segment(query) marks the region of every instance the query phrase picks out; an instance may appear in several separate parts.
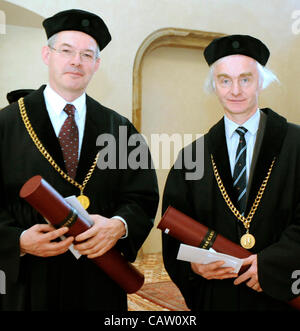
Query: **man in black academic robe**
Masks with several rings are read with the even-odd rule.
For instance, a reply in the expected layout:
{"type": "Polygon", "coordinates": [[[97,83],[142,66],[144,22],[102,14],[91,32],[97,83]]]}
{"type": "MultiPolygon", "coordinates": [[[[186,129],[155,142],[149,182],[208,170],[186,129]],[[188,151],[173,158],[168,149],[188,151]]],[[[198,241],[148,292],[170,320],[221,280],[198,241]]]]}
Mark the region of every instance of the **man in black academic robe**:
{"type": "MultiPolygon", "coordinates": [[[[0,162],[1,166],[0,177],[1,196],[0,217],[0,269],[4,271],[6,276],[6,294],[0,295],[0,310],[88,310],[123,311],[127,309],[127,296],[124,290],[88,258],[83,255],[77,260],[70,251],[54,256],[44,257],[26,253],[24,256],[20,250],[20,237],[27,235],[22,233],[36,224],[46,224],[45,220],[24,200],[19,197],[19,192],[23,184],[34,175],[40,175],[64,197],[81,194],[79,189],[64,179],[38,150],[28,133],[22,120],[18,103],[14,103],[0,112],[0,162]]],[[[95,159],[97,152],[106,146],[96,146],[97,138],[104,134],[112,136],[116,145],[116,152],[112,164],[104,169],[96,166],[84,190],[84,194],[90,198],[90,205],[87,210],[89,214],[96,214],[107,218],[109,222],[115,216],[121,217],[127,223],[127,237],[117,240],[116,247],[131,263],[135,260],[138,251],[152,228],[158,202],[158,192],[155,171],[149,167],[132,168],[128,163],[128,156],[135,146],[128,146],[128,138],[138,133],[131,123],[124,117],[102,105],[87,95],[86,100],[86,115],[83,140],[75,180],[82,184],[95,159]],[[118,151],[121,144],[122,150],[118,151]]],[[[66,172],[62,150],[48,115],[43,93],[45,85],[23,98],[30,123],[42,144],[62,170],[66,172]]],[[[80,11],[75,12],[82,21],[82,14],[85,20],[100,20],[89,13],[80,11]]],[[[144,144],[148,157],[148,163],[152,164],[148,147],[144,144]]],[[[76,30],[77,26],[65,28],[60,30],[76,30]]],[[[74,11],[67,11],[62,15],[73,15],[74,11]]],[[[75,25],[78,20],[69,20],[69,24],[75,25]]],[[[86,33],[91,34],[84,24],[86,33]]],[[[95,33],[96,39],[99,28],[95,33]]]]}
{"type": "MultiPolygon", "coordinates": [[[[218,278],[217,273],[209,278],[199,272],[206,266],[176,260],[180,242],[168,235],[163,233],[163,252],[165,267],[172,279],[181,291],[189,308],[193,310],[280,310],[291,309],[287,302],[294,298],[299,292],[291,290],[294,280],[292,273],[300,267],[300,128],[296,125],[289,123],[281,116],[270,109],[260,109],[260,121],[256,139],[247,191],[247,202],[245,216],[247,216],[273,161],[275,162],[264,192],[250,225],[250,232],[256,239],[254,247],[250,249],[252,261],[244,263],[255,269],[256,273],[237,276],[224,273],[224,279],[218,278]]],[[[192,169],[173,167],[170,172],[164,190],[162,213],[170,205],[186,214],[234,242],[240,244],[240,238],[245,232],[244,226],[231,211],[224,199],[218,186],[212,164],[211,155],[213,156],[218,172],[231,201],[237,206],[238,195],[234,188],[226,141],[224,117],[200,139],[204,139],[204,173],[202,178],[197,180],[186,180],[186,174],[190,173],[192,169]]],[[[211,55],[206,55],[206,60],[213,63],[223,57],[238,54],[254,57],[242,36],[230,36],[220,40],[211,55]],[[231,47],[237,39],[241,47],[231,47]]],[[[182,151],[179,158],[184,160],[183,154],[193,152],[193,158],[197,153],[197,141],[182,151]]],[[[220,266],[213,265],[216,271],[220,273],[220,266]]],[[[256,60],[261,60],[260,54],[256,60]]],[[[230,76],[225,78],[231,80],[230,76]]]]}

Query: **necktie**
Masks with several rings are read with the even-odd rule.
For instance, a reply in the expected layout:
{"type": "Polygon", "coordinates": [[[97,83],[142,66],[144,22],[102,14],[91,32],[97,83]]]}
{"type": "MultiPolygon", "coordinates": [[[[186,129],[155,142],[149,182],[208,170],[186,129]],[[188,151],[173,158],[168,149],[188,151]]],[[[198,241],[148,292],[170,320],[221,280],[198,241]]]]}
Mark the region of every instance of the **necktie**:
{"type": "Polygon", "coordinates": [[[78,162],[78,147],[79,145],[78,128],[76,124],[74,116],[76,108],[71,104],[67,104],[64,109],[64,110],[68,116],[62,126],[58,136],[61,147],[63,154],[64,160],[68,175],[74,179],[76,175],[77,166],[78,162]]]}
{"type": "Polygon", "coordinates": [[[246,190],[247,186],[246,171],[246,153],[247,149],[245,137],[245,134],[248,130],[243,127],[238,127],[236,130],[240,137],[239,143],[237,148],[233,178],[233,185],[236,190],[238,198],[237,201],[237,207],[243,216],[246,208],[246,190]]]}

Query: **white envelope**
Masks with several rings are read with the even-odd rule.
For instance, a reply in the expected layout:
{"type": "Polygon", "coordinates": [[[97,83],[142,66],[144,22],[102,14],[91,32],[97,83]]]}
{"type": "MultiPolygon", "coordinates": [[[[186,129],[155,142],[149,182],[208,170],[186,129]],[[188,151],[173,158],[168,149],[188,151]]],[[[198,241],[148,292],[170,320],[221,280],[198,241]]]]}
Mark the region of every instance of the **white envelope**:
{"type": "Polygon", "coordinates": [[[222,260],[222,261],[226,262],[221,267],[230,267],[234,268],[234,273],[238,273],[242,265],[243,260],[232,256],[216,252],[212,249],[208,250],[199,248],[194,246],[190,246],[185,244],[181,244],[178,252],[177,259],[180,260],[197,263],[206,264],[222,260]]]}

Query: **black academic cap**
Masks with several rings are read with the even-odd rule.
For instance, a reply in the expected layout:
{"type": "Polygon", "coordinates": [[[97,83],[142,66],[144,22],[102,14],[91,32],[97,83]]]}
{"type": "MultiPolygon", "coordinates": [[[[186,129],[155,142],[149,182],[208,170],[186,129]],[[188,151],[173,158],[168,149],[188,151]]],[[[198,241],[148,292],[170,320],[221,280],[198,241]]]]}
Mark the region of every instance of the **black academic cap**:
{"type": "Polygon", "coordinates": [[[12,91],[6,94],[8,95],[6,96],[9,103],[10,104],[19,100],[19,98],[24,97],[34,91],[36,91],[33,89],[20,89],[12,91]]]}
{"type": "Polygon", "coordinates": [[[204,52],[204,56],[209,66],[219,59],[226,56],[239,54],[248,56],[254,59],[264,66],[267,63],[270,53],[267,47],[260,40],[248,35],[231,35],[215,39],[205,48],[204,52]]]}
{"type": "Polygon", "coordinates": [[[75,9],[60,12],[51,17],[44,20],[43,23],[46,33],[48,39],[55,34],[61,31],[70,30],[74,30],[83,32],[91,36],[95,39],[99,47],[102,51],[111,40],[111,36],[107,27],[103,20],[98,16],[92,13],[86,11],[75,9]]]}

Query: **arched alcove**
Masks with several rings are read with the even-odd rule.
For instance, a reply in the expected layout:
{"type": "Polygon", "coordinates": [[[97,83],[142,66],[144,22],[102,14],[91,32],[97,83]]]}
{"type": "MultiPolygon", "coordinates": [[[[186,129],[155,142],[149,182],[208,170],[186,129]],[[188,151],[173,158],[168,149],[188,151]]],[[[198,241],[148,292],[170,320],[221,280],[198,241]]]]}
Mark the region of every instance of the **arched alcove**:
{"type": "Polygon", "coordinates": [[[223,36],[223,34],[203,31],[174,28],[163,28],[155,31],[146,38],[141,45],[138,50],[135,58],[133,72],[133,100],[132,119],[135,126],[141,133],[142,129],[141,124],[142,110],[142,76],[143,60],[148,53],[159,47],[175,47],[199,49],[203,49],[214,39],[223,36]]]}
{"type": "Polygon", "coordinates": [[[7,25],[22,26],[24,27],[41,28],[44,17],[41,16],[25,8],[8,2],[3,0],[4,1],[0,1],[0,9],[5,15],[5,20],[7,25]]]}
{"type": "MultiPolygon", "coordinates": [[[[161,198],[168,172],[176,158],[177,152],[171,138],[176,136],[183,143],[183,136],[202,134],[220,117],[220,111],[215,104],[217,99],[203,94],[202,87],[208,67],[203,56],[203,50],[212,40],[223,35],[223,34],[192,30],[171,28],[166,28],[155,31],[146,38],[139,48],[135,58],[133,74],[133,122],[136,127],[145,137],[148,141],[157,174],[160,194],[161,198]],[[170,143],[168,151],[164,150],[163,141],[159,146],[151,141],[154,136],[168,137],[170,143]]],[[[160,237],[160,231],[155,228],[161,216],[161,199],[158,210],[153,228],[143,247],[143,253],[155,253],[160,251],[161,244],[160,237]]]]}

